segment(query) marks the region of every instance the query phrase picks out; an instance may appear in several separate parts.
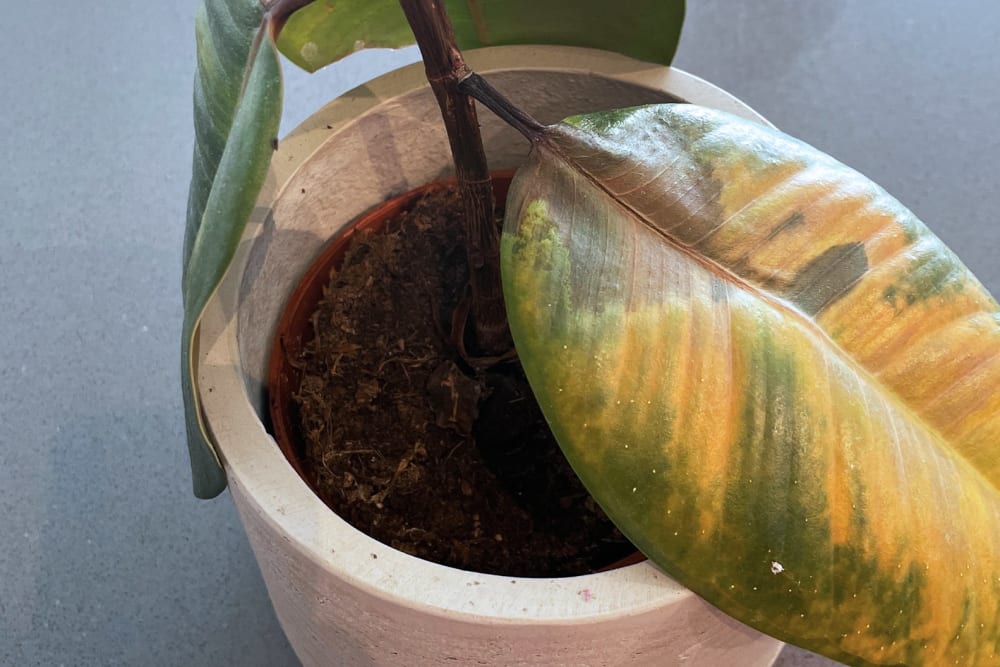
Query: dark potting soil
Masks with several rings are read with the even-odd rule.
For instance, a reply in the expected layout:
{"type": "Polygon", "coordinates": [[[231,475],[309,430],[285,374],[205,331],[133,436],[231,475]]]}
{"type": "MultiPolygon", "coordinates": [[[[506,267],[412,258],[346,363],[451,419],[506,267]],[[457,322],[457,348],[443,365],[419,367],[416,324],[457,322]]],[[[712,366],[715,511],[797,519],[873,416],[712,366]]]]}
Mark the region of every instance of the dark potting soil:
{"type": "Polygon", "coordinates": [[[450,318],[466,287],[467,275],[459,199],[453,188],[436,188],[380,232],[354,234],[340,270],[335,271],[313,320],[315,338],[304,347],[298,403],[306,455],[305,465],[322,500],[352,525],[394,548],[425,559],[468,570],[512,576],[546,577],[585,574],[601,568],[635,551],[584,490],[558,448],[533,397],[519,364],[515,360],[475,373],[449,344],[450,318]]]}

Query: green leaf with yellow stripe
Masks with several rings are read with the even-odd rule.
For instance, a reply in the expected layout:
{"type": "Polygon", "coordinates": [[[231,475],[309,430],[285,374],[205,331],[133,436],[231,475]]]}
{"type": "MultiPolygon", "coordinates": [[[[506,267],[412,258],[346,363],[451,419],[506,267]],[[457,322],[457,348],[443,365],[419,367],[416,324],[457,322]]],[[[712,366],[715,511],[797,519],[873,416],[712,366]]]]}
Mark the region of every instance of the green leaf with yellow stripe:
{"type": "Polygon", "coordinates": [[[672,576],[734,617],[782,639],[853,665],[1000,665],[1000,551],[1000,311],[996,302],[952,253],[906,208],[863,176],[801,142],[749,121],[691,105],[659,105],[573,118],[541,132],[509,195],[501,258],[511,328],[529,379],[560,444],[588,489],[638,547],[672,576]]]}

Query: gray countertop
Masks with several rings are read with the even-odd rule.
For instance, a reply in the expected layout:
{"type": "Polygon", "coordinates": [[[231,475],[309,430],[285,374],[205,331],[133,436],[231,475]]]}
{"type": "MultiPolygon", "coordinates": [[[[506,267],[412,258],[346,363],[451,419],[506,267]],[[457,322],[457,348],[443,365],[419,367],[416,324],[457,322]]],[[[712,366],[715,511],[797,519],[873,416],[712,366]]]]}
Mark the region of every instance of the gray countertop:
{"type": "MultiPolygon", "coordinates": [[[[0,186],[0,282],[0,665],[297,665],[278,625],[230,498],[201,502],[191,497],[179,392],[180,253],[191,152],[191,96],[195,0],[157,3],[38,1],[8,6],[0,52],[0,116],[2,120],[0,186]]],[[[938,3],[895,0],[689,0],[688,19],[676,64],[730,90],[781,127],[864,172],[908,205],[950,245],[994,293],[1000,293],[1000,186],[1000,132],[1000,3],[977,0],[938,3]]],[[[361,55],[312,78],[287,66],[285,132],[324,101],[379,72],[416,59],[410,51],[361,55]]],[[[780,665],[826,665],[830,662],[787,649],[780,665]]]]}

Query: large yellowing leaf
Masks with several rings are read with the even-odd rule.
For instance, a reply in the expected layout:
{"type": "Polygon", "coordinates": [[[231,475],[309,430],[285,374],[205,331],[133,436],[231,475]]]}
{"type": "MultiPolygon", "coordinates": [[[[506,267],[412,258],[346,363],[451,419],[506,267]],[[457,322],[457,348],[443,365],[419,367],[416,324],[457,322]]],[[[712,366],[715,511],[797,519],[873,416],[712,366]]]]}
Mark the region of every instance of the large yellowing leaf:
{"type": "Polygon", "coordinates": [[[195,143],[184,250],[183,281],[184,320],[182,338],[182,382],[187,434],[195,495],[202,498],[215,497],[225,488],[226,481],[201,414],[194,363],[197,328],[205,306],[228,268],[267,171],[281,113],[281,78],[277,52],[267,30],[263,29],[264,17],[259,0],[206,0],[196,18],[198,64],[194,92],[195,143]]]}
{"type": "MultiPolygon", "coordinates": [[[[459,47],[464,49],[515,44],[553,44],[599,48],[625,54],[639,59],[667,64],[672,60],[679,38],[685,10],[684,0],[624,0],[620,3],[601,0],[444,0],[453,25],[459,47]]],[[[307,71],[314,71],[363,48],[378,47],[396,48],[416,43],[397,0],[318,0],[294,14],[281,33],[278,46],[288,58],[307,71]]]]}
{"type": "Polygon", "coordinates": [[[728,613],[776,637],[855,665],[1000,665],[1000,314],[997,304],[955,256],[904,207],[865,177],[798,141],[731,115],[686,105],[664,105],[579,117],[543,131],[509,195],[502,259],[511,330],[532,386],[562,447],[590,491],[638,547],[674,577],[728,613]]]}

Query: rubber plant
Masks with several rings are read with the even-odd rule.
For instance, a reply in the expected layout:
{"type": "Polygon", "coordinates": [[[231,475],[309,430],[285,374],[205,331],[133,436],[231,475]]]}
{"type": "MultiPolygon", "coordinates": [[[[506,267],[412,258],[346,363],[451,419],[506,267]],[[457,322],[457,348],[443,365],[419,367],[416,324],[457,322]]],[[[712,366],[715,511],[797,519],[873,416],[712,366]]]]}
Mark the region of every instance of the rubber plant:
{"type": "MultiPolygon", "coordinates": [[[[554,126],[539,125],[472,72],[451,72],[457,89],[477,98],[526,135],[533,150],[512,184],[501,241],[500,263],[510,331],[531,384],[560,445],[591,493],[630,539],[667,573],[735,618],[779,638],[853,665],[996,665],[1000,660],[1000,462],[995,453],[1000,421],[1000,307],[968,270],[911,212],[868,179],[820,152],[773,129],[692,105],[659,105],[571,117],[554,126]]],[[[288,41],[311,66],[330,57],[315,28],[300,27],[288,41]]],[[[262,38],[235,121],[254,97],[255,73],[272,71],[273,44],[262,38]]],[[[224,166],[237,133],[270,139],[272,125],[234,122],[220,165],[224,166]]],[[[259,184],[259,165],[229,181],[259,184]]]]}

